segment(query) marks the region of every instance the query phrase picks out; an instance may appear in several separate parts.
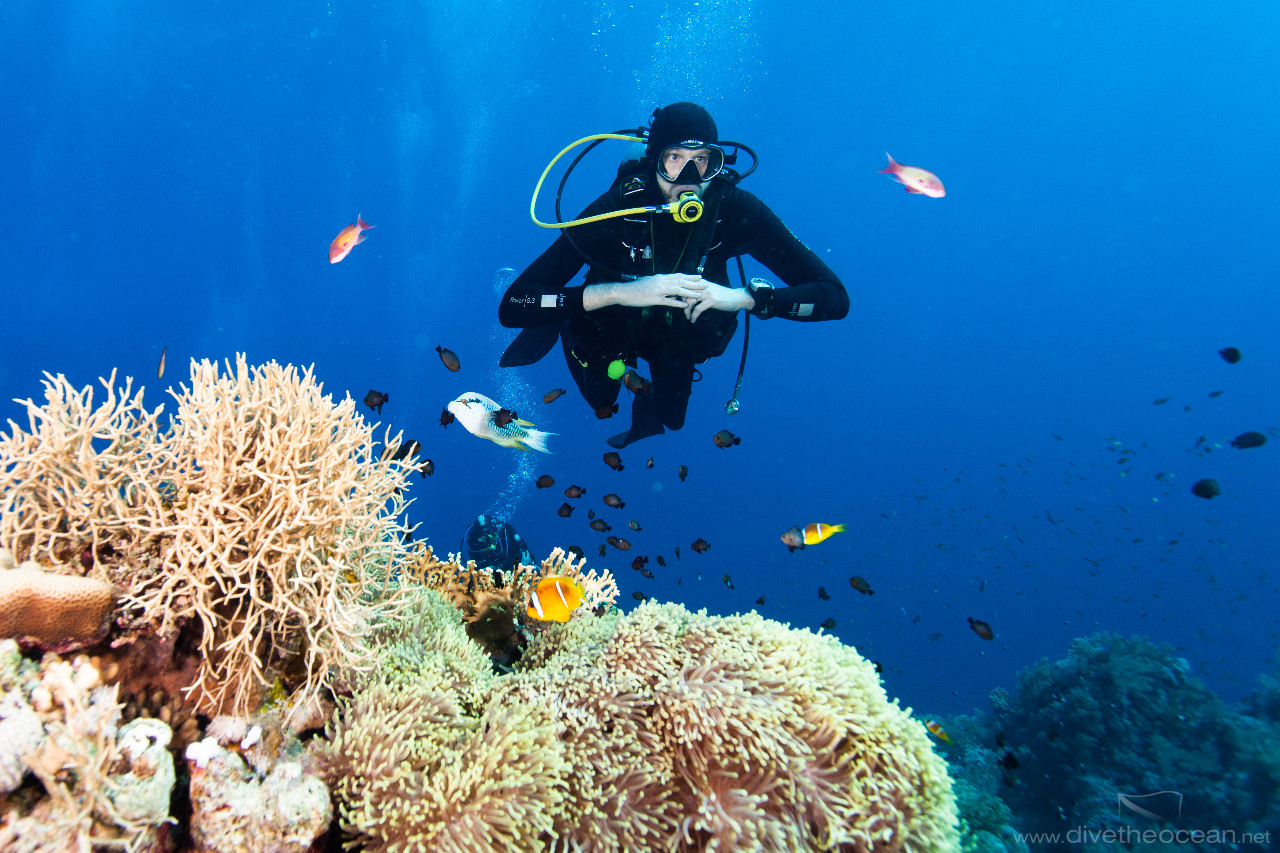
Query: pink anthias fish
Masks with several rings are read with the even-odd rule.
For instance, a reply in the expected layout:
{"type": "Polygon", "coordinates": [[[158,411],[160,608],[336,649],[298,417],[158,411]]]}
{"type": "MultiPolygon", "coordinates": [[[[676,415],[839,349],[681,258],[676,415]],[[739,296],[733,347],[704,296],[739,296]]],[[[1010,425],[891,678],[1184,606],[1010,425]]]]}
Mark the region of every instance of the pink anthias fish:
{"type": "Polygon", "coordinates": [[[920,194],[935,198],[943,198],[946,193],[942,182],[931,172],[925,169],[901,164],[897,162],[886,152],[889,162],[887,167],[876,172],[892,174],[894,178],[905,186],[906,192],[914,194],[920,194]]]}
{"type": "Polygon", "coordinates": [[[336,264],[345,258],[356,245],[364,241],[367,236],[363,232],[374,227],[365,222],[359,214],[356,223],[347,225],[334,239],[329,248],[329,259],[331,264],[336,264]]]}

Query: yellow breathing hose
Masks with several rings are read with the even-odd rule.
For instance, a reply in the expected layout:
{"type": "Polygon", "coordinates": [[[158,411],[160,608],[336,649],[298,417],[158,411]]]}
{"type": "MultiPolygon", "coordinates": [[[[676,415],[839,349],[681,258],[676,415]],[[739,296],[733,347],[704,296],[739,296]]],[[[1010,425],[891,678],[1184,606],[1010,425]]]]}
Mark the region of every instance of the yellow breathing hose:
{"type": "Polygon", "coordinates": [[[671,213],[678,221],[686,223],[694,222],[701,216],[703,205],[695,193],[689,192],[682,193],[679,200],[668,204],[624,209],[560,223],[546,223],[539,220],[536,215],[536,202],[541,188],[547,176],[558,160],[571,150],[587,142],[609,139],[636,142],[645,142],[644,138],[618,134],[597,134],[581,138],[562,149],[550,162],[544,170],[535,187],[530,207],[530,216],[534,223],[540,227],[551,229],[561,229],[628,215],[666,211],[671,213]]]}

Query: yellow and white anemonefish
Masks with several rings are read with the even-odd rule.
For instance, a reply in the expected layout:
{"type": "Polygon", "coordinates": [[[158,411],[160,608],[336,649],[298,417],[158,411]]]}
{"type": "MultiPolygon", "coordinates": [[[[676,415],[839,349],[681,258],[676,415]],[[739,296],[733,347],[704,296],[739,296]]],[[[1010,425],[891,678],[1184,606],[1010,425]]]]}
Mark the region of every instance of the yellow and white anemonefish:
{"type": "Polygon", "coordinates": [[[583,603],[585,594],[582,588],[573,578],[566,576],[554,576],[541,579],[530,596],[527,611],[530,617],[545,621],[568,622],[571,613],[583,603]]]}
{"type": "Polygon", "coordinates": [[[846,527],[842,524],[831,525],[815,522],[807,525],[802,529],[797,526],[793,527],[781,536],[782,540],[792,552],[798,549],[802,549],[807,545],[819,544],[836,533],[843,532],[846,527]]]}
{"type": "Polygon", "coordinates": [[[943,185],[938,177],[926,169],[897,163],[886,151],[889,162],[885,168],[876,172],[890,174],[903,185],[908,193],[925,195],[932,198],[943,198],[946,193],[943,185]]]}
{"type": "Polygon", "coordinates": [[[368,224],[358,215],[356,223],[350,224],[340,231],[329,246],[329,260],[331,264],[336,264],[345,258],[352,250],[354,246],[364,241],[367,236],[363,232],[375,227],[368,224]]]}
{"type": "Polygon", "coordinates": [[[952,743],[952,739],[941,725],[937,722],[933,720],[929,720],[925,722],[926,728],[934,735],[946,743],[952,743]]]}

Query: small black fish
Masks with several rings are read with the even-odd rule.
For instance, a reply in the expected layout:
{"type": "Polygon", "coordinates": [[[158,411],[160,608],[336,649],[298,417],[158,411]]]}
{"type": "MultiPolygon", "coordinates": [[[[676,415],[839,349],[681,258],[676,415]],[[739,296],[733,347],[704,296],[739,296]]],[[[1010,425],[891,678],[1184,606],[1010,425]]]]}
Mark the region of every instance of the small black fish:
{"type": "Polygon", "coordinates": [[[1210,499],[1221,494],[1221,488],[1217,481],[1213,479],[1202,479],[1197,481],[1192,485],[1191,490],[1192,494],[1198,497],[1206,499],[1210,499]]]}
{"type": "Polygon", "coordinates": [[[365,396],[363,401],[370,409],[376,411],[380,416],[383,403],[389,402],[389,394],[380,392],[370,389],[365,396]]]}
{"type": "Polygon", "coordinates": [[[731,577],[727,572],[722,575],[722,579],[726,587],[730,589],[734,589],[731,577]]]}
{"type": "Polygon", "coordinates": [[[818,596],[821,600],[826,601],[830,600],[830,596],[825,587],[820,586],[818,589],[818,596]]]}
{"type": "Polygon", "coordinates": [[[821,623],[820,627],[827,630],[831,630],[835,628],[837,623],[835,619],[829,617],[821,623]]]}
{"type": "Polygon", "coordinates": [[[435,349],[445,367],[452,372],[457,372],[460,368],[460,362],[457,355],[449,349],[439,345],[435,349]]]}
{"type": "Polygon", "coordinates": [[[766,599],[763,595],[756,600],[756,604],[759,606],[764,606],[766,602],[766,599]]]}
{"type": "Polygon", "coordinates": [[[1263,446],[1267,440],[1267,436],[1257,431],[1249,431],[1239,435],[1230,442],[1231,446],[1243,449],[1263,446]]]}
{"type": "Polygon", "coordinates": [[[583,549],[576,545],[570,545],[567,550],[567,553],[574,558],[580,560],[585,556],[583,549]]]}
{"type": "Polygon", "coordinates": [[[644,592],[636,591],[631,594],[634,600],[642,602],[648,599],[648,597],[644,592]]]}
{"type": "Polygon", "coordinates": [[[1006,752],[1004,756],[997,762],[1001,767],[1008,771],[1016,770],[1021,766],[1013,752],[1006,752]]]}
{"type": "Polygon", "coordinates": [[[1218,353],[1226,362],[1233,364],[1237,363],[1241,360],[1242,355],[1239,349],[1235,347],[1228,347],[1218,351],[1218,353]]]}
{"type": "Polygon", "coordinates": [[[981,620],[977,620],[968,616],[968,623],[972,630],[981,638],[988,641],[993,640],[994,636],[994,632],[989,624],[981,620]]]}
{"type": "Polygon", "coordinates": [[[492,571],[492,577],[495,587],[501,587],[505,586],[503,574],[499,569],[494,568],[492,571]]]}
{"type": "Polygon", "coordinates": [[[667,565],[664,556],[659,555],[655,557],[655,559],[658,565],[664,567],[667,565]]]}
{"type": "Polygon", "coordinates": [[[654,579],[654,576],[652,572],[646,568],[639,569],[639,571],[642,576],[648,579],[654,579]]]}

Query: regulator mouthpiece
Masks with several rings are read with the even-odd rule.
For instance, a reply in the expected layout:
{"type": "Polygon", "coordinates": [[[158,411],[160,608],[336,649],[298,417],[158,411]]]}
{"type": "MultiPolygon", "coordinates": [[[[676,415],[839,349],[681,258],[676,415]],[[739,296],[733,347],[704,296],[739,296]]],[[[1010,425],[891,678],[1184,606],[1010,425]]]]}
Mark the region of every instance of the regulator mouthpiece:
{"type": "Polygon", "coordinates": [[[676,220],[686,224],[695,222],[702,216],[704,204],[694,191],[683,191],[680,195],[678,200],[671,205],[671,211],[676,220]]]}

